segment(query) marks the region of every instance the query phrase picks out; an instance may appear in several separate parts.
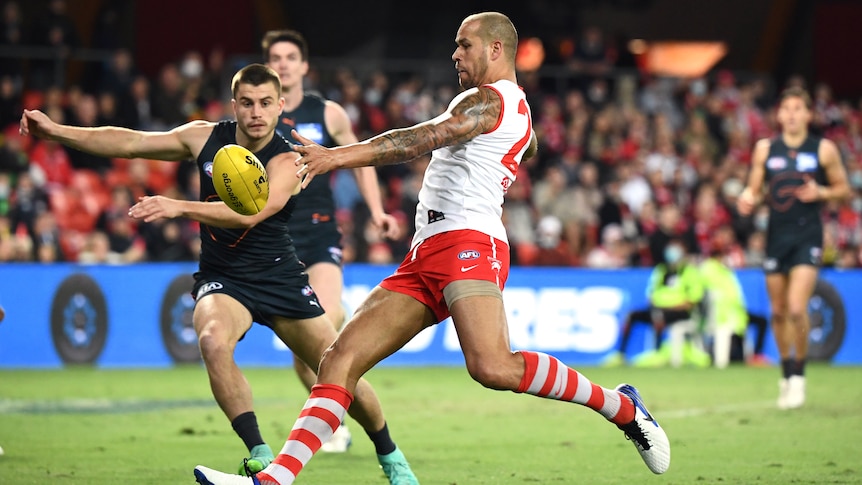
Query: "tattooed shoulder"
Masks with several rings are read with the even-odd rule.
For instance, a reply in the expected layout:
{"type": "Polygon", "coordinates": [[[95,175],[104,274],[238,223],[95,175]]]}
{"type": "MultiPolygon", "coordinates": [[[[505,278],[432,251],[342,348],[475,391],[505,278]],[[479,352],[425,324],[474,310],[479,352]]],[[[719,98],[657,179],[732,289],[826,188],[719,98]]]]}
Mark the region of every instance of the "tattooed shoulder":
{"type": "Polygon", "coordinates": [[[496,125],[502,109],[502,101],[497,91],[487,87],[479,86],[475,93],[467,96],[454,107],[453,106],[452,115],[462,117],[472,126],[471,132],[474,136],[492,129],[496,125]]]}

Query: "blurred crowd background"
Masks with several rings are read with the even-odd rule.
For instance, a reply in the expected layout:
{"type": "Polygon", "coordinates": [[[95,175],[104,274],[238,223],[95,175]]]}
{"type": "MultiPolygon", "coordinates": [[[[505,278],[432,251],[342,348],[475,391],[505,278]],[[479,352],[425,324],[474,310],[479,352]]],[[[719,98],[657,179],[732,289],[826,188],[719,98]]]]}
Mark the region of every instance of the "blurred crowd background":
{"type": "MultiPolygon", "coordinates": [[[[553,50],[557,66],[550,77],[541,69],[523,69],[518,77],[529,98],[540,148],[538,156],[524,161],[503,205],[514,264],[603,268],[650,266],[658,263],[667,240],[682,237],[694,257],[720,254],[731,267],[756,267],[762,263],[768,212],[763,208],[747,219],[737,216],[734,201],[744,185],[755,140],[776,135],[775,104],[778,92],[791,84],[805,86],[815,99],[812,131],[838,143],[855,196],[845,203],[826,205],[825,265],[856,269],[862,258],[862,97],[834,97],[831,85],[793,74],[778,82],[770,76],[719,68],[700,77],[683,79],[645,74],[630,63],[628,48],[598,26],[585,25],[553,50]]],[[[214,47],[207,53],[193,49],[180,52],[151,75],[139,68],[133,51],[111,40],[121,2],[108,2],[95,18],[90,46],[103,54],[87,61],[78,76],[68,77],[67,53],[81,46],[80,34],[68,11],[75,2],[50,0],[38,15],[27,18],[17,0],[4,2],[0,27],[0,262],[37,262],[123,263],[196,260],[199,243],[198,226],[182,219],[143,224],[126,217],[128,208],[141,196],[159,194],[197,201],[198,183],[195,164],[93,157],[51,142],[18,136],[21,109],[41,109],[58,122],[84,126],[114,125],[144,130],[166,130],[195,118],[213,121],[232,118],[228,79],[243,62],[261,61],[257,52],[239,58],[214,47]],[[51,52],[52,56],[15,56],[14,46],[31,46],[34,53],[51,52]]],[[[359,139],[432,118],[443,111],[458,89],[454,74],[428,77],[420,70],[357,69],[313,60],[306,88],[341,103],[352,118],[359,139]]],[[[408,230],[402,241],[382,240],[372,226],[350,172],[332,174],[344,239],[346,262],[397,263],[408,250],[418,190],[428,158],[411,163],[378,169],[387,211],[398,216],[408,230]]]]}

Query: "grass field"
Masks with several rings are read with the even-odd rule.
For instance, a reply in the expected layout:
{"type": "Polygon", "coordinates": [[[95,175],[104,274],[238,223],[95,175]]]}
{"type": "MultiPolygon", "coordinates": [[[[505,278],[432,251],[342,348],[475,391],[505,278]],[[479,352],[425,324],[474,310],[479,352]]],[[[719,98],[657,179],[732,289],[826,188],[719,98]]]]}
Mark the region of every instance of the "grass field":
{"type": "MultiPolygon", "coordinates": [[[[621,433],[595,413],[580,406],[509,393],[488,391],[471,381],[462,368],[379,368],[368,375],[381,397],[392,432],[424,485],[539,484],[862,484],[862,368],[811,365],[808,374],[808,402],[803,410],[779,412],[774,409],[778,372],[777,368],[681,369],[580,369],[591,379],[610,388],[623,380],[638,386],[654,414],[668,432],[672,446],[672,465],[665,475],[653,476],[621,433]]],[[[192,468],[197,464],[233,471],[246,451],[211,398],[205,372],[198,366],[156,370],[0,370],[0,443],[6,454],[0,457],[0,484],[193,484],[192,468]]],[[[278,450],[307,395],[290,369],[249,369],[246,373],[253,387],[264,437],[278,450]]],[[[386,484],[369,442],[355,422],[350,421],[355,443],[348,454],[315,456],[296,484],[386,484]]]]}

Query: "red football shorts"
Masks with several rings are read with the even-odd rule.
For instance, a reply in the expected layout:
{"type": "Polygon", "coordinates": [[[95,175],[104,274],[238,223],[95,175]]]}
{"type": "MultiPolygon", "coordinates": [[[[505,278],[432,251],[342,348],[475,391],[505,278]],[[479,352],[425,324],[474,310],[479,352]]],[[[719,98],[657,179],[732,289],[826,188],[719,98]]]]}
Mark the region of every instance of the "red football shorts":
{"type": "Polygon", "coordinates": [[[456,230],[435,235],[422,242],[411,251],[393,274],[382,281],[379,285],[388,290],[411,296],[430,308],[439,322],[450,316],[448,307],[443,296],[443,289],[451,282],[461,280],[480,280],[492,282],[502,291],[509,273],[510,257],[508,244],[483,233],[472,230],[456,230]]]}

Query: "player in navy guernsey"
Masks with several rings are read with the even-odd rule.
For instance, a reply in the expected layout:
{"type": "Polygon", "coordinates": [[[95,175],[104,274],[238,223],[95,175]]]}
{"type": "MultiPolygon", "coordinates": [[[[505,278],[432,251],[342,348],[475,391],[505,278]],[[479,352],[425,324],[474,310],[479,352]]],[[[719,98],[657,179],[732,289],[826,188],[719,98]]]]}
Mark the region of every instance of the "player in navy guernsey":
{"type": "MultiPolygon", "coordinates": [[[[274,458],[271,448],[263,441],[254,411],[251,387],[232,357],[236,345],[255,322],[271,328],[293,353],[316,370],[324,351],[334,340],[337,333],[324,312],[301,263],[296,256],[287,225],[296,202],[293,197],[300,189],[294,162],[299,158],[284,139],[274,133],[283,105],[279,77],[273,70],[261,64],[252,64],[240,70],[232,80],[233,107],[237,121],[213,122],[193,121],[166,132],[145,132],[116,127],[83,128],[56,124],[42,112],[25,110],[20,125],[21,132],[56,141],[85,152],[105,157],[146,158],[171,161],[196,160],[201,180],[200,201],[177,200],[162,196],[142,197],[129,211],[130,217],[147,222],[169,218],[184,217],[199,221],[201,228],[201,249],[199,269],[195,274],[193,322],[214,397],[252,456],[241,464],[241,472],[253,473],[267,466],[274,458]],[[260,213],[249,216],[238,214],[218,198],[212,182],[212,161],[217,150],[227,144],[238,144],[251,150],[266,167],[270,189],[268,201],[260,213]]],[[[381,466],[395,463],[412,476],[404,456],[391,439],[379,402],[371,385],[363,381],[356,393],[356,405],[350,413],[363,427],[377,449],[381,466]]]]}
{"type": "MultiPolygon", "coordinates": [[[[267,31],[262,41],[264,61],[280,75],[285,106],[276,131],[294,144],[291,129],[320,145],[329,147],[354,143],[358,141],[353,131],[351,121],[345,109],[335,102],[304,91],[303,80],[308,71],[308,47],[304,35],[294,30],[267,31]]],[[[298,257],[306,267],[310,282],[333,325],[339,329],[346,318],[342,303],[343,276],[342,271],[342,250],[341,235],[335,217],[336,208],[329,177],[315,177],[296,198],[297,204],[289,225],[298,257]]],[[[353,170],[359,190],[368,207],[372,221],[385,238],[399,239],[404,231],[394,217],[384,212],[375,169],[370,166],[353,170]]],[[[321,449],[327,452],[345,452],[351,443],[351,434],[343,422],[334,435],[321,449]]],[[[310,390],[317,377],[300,359],[295,359],[294,366],[303,384],[310,390]]]]}
{"type": "Polygon", "coordinates": [[[808,303],[814,291],[822,256],[823,226],[821,219],[822,202],[845,200],[851,193],[837,146],[829,140],[812,136],[807,128],[811,118],[811,99],[807,92],[799,88],[789,88],[781,93],[777,116],[782,129],[779,137],[758,141],[753,151],[751,168],[747,185],[738,199],[738,210],[742,216],[749,216],[761,201],[764,184],[767,189],[767,202],[770,209],[765,263],[766,283],[771,305],[772,328],[782,362],[782,373],[777,404],[780,409],[797,408],[805,403],[805,363],[808,349],[809,331],[808,303]]]}

